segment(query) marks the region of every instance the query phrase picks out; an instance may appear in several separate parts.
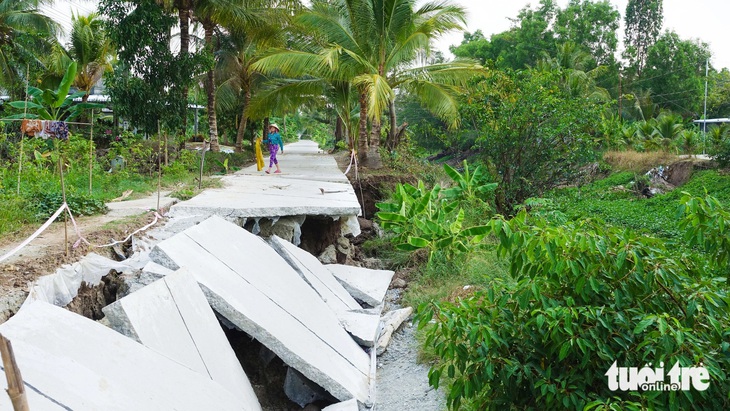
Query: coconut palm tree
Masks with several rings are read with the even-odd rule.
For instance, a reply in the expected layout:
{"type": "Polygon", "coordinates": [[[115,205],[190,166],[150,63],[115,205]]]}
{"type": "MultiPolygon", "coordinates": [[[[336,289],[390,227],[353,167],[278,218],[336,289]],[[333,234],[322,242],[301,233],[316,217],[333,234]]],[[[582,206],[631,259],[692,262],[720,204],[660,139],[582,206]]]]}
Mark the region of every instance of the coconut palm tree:
{"type": "Polygon", "coordinates": [[[97,13],[93,13],[86,16],[72,15],[72,27],[68,50],[61,47],[55,47],[50,59],[49,67],[57,74],[62,74],[71,61],[77,62],[78,68],[73,84],[78,90],[86,92],[82,98],[83,103],[87,101],[91,90],[102,77],[105,72],[112,70],[112,65],[115,55],[115,51],[109,39],[105,34],[102,21],[97,13]]]}
{"type": "Polygon", "coordinates": [[[237,152],[242,152],[242,144],[248,121],[252,113],[258,118],[268,117],[271,107],[266,100],[262,101],[263,107],[251,104],[252,98],[260,92],[264,91],[265,83],[268,78],[252,66],[272,47],[283,47],[287,42],[286,32],[281,28],[288,23],[289,17],[284,8],[276,7],[270,2],[264,2],[259,5],[258,17],[265,23],[238,27],[234,27],[222,42],[223,45],[218,53],[218,62],[216,70],[216,77],[220,78],[221,82],[216,91],[216,100],[221,102],[221,107],[229,109],[241,106],[241,112],[240,121],[238,126],[235,146],[237,152]]]}
{"type": "Polygon", "coordinates": [[[34,0],[0,0],[0,84],[9,87],[20,78],[24,77],[25,73],[23,69],[28,62],[43,66],[40,59],[43,54],[49,52],[52,44],[55,40],[59,25],[48,17],[41,14],[38,8],[44,1],[34,0]]]}
{"type": "MultiPolygon", "coordinates": [[[[299,4],[297,0],[248,0],[244,2],[233,0],[195,0],[193,4],[193,20],[201,24],[204,32],[204,47],[206,51],[212,58],[216,58],[219,48],[220,42],[214,42],[215,32],[220,31],[242,32],[251,28],[255,28],[269,24],[282,24],[282,21],[271,21],[272,10],[296,9],[299,4]]],[[[212,151],[220,151],[218,136],[216,110],[216,89],[217,85],[215,65],[212,65],[207,72],[204,84],[207,96],[207,109],[209,128],[209,138],[212,151]]]]}
{"type": "Polygon", "coordinates": [[[427,107],[453,125],[458,124],[458,112],[456,104],[457,87],[482,68],[471,62],[455,62],[433,66],[413,67],[420,53],[429,53],[430,42],[449,30],[460,28],[464,22],[464,10],[447,2],[429,2],[416,9],[414,0],[336,0],[332,1],[317,1],[296,20],[300,25],[311,28],[315,33],[313,37],[320,40],[322,46],[317,52],[305,51],[278,50],[257,63],[257,67],[266,74],[275,72],[294,77],[310,76],[331,81],[350,82],[357,92],[359,105],[358,154],[362,160],[372,157],[377,165],[382,114],[395,98],[395,89],[404,88],[416,94],[427,107]],[[368,147],[368,118],[372,124],[371,139],[368,147]]]}

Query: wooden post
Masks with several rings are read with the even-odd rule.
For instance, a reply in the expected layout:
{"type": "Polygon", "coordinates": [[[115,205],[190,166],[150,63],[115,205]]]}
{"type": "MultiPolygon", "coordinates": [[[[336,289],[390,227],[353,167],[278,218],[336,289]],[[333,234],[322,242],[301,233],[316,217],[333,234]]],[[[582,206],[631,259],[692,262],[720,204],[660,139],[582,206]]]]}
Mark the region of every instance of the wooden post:
{"type": "Polygon", "coordinates": [[[7,392],[10,398],[15,411],[29,411],[29,407],[26,396],[22,377],[15,359],[11,343],[4,336],[0,335],[0,352],[8,385],[7,392]]]}
{"type": "Polygon", "coordinates": [[[158,173],[157,196],[157,211],[161,210],[160,209],[160,201],[161,181],[161,162],[159,150],[161,142],[161,136],[160,123],[158,119],[158,173]]]}
{"type": "MultiPolygon", "coordinates": [[[[18,197],[20,194],[20,184],[21,180],[22,168],[24,153],[24,134],[21,125],[20,142],[20,151],[18,171],[17,192],[18,197]]],[[[26,74],[26,89],[24,109],[24,120],[27,116],[27,108],[29,85],[29,65],[28,63],[26,74]]]]}
{"type": "Polygon", "coordinates": [[[200,190],[202,186],[202,182],[204,165],[205,151],[206,153],[206,146],[207,140],[203,139],[203,145],[201,155],[201,162],[199,178],[199,182],[198,189],[200,190]]]}
{"type": "Polygon", "coordinates": [[[20,189],[21,177],[23,160],[24,152],[23,154],[24,148],[24,134],[21,129],[20,140],[21,138],[20,145],[20,154],[19,159],[18,174],[17,189],[17,193],[16,193],[19,197],[20,193],[20,189]]]}
{"type": "MultiPolygon", "coordinates": [[[[57,151],[59,155],[59,169],[63,203],[67,204],[66,192],[65,187],[63,165],[63,161],[62,154],[60,149],[60,145],[57,138],[55,139],[56,143],[57,151]]],[[[64,250],[66,256],[70,255],[69,254],[68,243],[68,219],[67,217],[68,213],[64,212],[64,250]]]]}
{"type": "Polygon", "coordinates": [[[91,111],[91,124],[90,128],[91,128],[90,136],[89,165],[89,193],[91,196],[93,190],[92,186],[93,176],[93,137],[94,115],[93,108],[91,111]]]}

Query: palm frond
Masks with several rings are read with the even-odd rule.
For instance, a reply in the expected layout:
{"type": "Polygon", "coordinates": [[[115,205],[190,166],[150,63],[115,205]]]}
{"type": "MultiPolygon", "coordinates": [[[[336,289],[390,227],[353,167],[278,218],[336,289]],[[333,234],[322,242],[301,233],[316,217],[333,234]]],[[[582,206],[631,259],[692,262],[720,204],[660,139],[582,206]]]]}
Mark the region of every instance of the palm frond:
{"type": "Polygon", "coordinates": [[[394,92],[388,83],[386,78],[375,73],[373,74],[365,74],[357,76],[353,80],[353,85],[367,94],[368,112],[369,119],[379,119],[388,104],[396,97],[394,92]]]}

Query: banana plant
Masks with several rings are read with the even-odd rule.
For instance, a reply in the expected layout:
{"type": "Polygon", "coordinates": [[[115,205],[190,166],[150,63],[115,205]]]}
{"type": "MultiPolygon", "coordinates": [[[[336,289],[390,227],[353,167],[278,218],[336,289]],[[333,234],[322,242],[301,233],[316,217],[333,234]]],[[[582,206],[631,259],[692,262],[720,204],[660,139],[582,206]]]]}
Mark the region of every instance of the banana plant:
{"type": "Polygon", "coordinates": [[[408,251],[412,251],[423,248],[429,250],[429,261],[436,250],[441,250],[449,254],[456,252],[467,252],[472,244],[480,243],[489,230],[489,226],[477,226],[463,229],[464,213],[463,209],[458,207],[459,201],[451,201],[440,195],[442,191],[439,185],[430,190],[426,189],[423,182],[419,181],[417,188],[408,184],[399,184],[393,197],[393,202],[376,204],[381,211],[376,214],[380,220],[383,228],[389,230],[395,234],[394,240],[398,249],[408,251]]]}
{"type": "Polygon", "coordinates": [[[74,104],[74,99],[83,96],[85,92],[81,91],[68,95],[69,91],[77,72],[77,62],[72,62],[67,68],[64,76],[57,89],[41,89],[30,86],[28,88],[28,94],[32,101],[14,101],[9,103],[10,106],[24,111],[25,112],[8,117],[16,119],[34,119],[58,121],[69,121],[79,116],[83,110],[91,108],[100,108],[105,107],[101,104],[95,103],[84,103],[74,104]]]}
{"type": "Polygon", "coordinates": [[[463,173],[444,163],[444,169],[446,173],[457,185],[443,190],[442,193],[446,199],[457,199],[469,201],[477,199],[483,201],[487,201],[486,197],[496,189],[498,183],[492,183],[488,182],[489,176],[484,167],[478,166],[471,172],[466,160],[463,161],[463,173]]]}

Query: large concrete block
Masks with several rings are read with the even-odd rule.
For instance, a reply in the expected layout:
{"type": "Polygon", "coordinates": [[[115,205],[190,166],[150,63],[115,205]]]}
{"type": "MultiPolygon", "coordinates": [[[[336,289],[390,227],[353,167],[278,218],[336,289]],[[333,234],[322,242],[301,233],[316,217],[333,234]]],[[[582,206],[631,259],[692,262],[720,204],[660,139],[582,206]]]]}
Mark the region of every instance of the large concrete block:
{"type": "Polygon", "coordinates": [[[359,344],[369,347],[373,346],[377,337],[376,335],[380,319],[378,314],[362,312],[361,307],[333,275],[331,271],[314,256],[291,243],[275,236],[269,239],[269,243],[302,277],[317,293],[337,316],[339,321],[359,344]]]}
{"type": "Polygon", "coordinates": [[[237,397],[239,401],[246,409],[255,410],[261,409],[252,387],[207,300],[193,276],[183,268],[107,306],[103,310],[113,328],[148,347],[200,373],[206,375],[226,388],[237,397]]]}
{"type": "Polygon", "coordinates": [[[299,274],[268,245],[261,239],[241,228],[218,217],[211,217],[202,223],[157,244],[150,255],[153,260],[172,269],[184,266],[189,269],[201,286],[213,309],[237,327],[254,337],[288,364],[341,400],[354,398],[363,403],[369,403],[369,358],[340,325],[336,316],[299,274]]]}
{"type": "Polygon", "coordinates": [[[350,266],[338,264],[327,264],[326,266],[344,287],[354,297],[373,307],[380,305],[382,303],[395,271],[385,270],[375,270],[366,268],[350,266]]]}
{"type": "MultiPolygon", "coordinates": [[[[28,305],[0,326],[0,333],[11,341],[16,359],[23,378],[30,409],[35,410],[211,410],[250,410],[230,392],[207,376],[194,371],[98,323],[59,307],[39,301],[28,305]]],[[[0,395],[0,409],[9,410],[13,407],[7,395],[0,395]]],[[[6,376],[0,376],[0,388],[6,388],[6,376]]]]}

